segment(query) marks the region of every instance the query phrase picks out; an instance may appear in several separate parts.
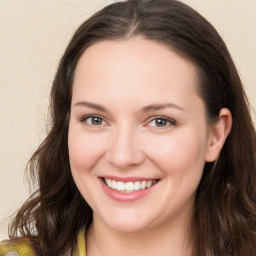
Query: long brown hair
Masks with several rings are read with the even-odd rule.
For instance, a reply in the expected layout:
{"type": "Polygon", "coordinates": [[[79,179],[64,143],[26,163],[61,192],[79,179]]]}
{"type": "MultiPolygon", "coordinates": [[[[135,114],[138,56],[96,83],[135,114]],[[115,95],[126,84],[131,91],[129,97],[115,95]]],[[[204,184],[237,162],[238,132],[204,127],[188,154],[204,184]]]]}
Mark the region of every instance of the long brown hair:
{"type": "Polygon", "coordinates": [[[111,4],[94,15],[78,28],[70,42],[60,62],[53,84],[51,92],[51,113],[52,127],[47,137],[34,154],[29,163],[29,168],[31,176],[38,185],[39,189],[25,203],[20,209],[10,227],[11,238],[17,236],[17,232],[31,240],[34,248],[38,255],[62,255],[75,245],[78,232],[82,229],[87,229],[92,220],[92,210],[80,194],[73,180],[70,169],[67,141],[73,77],[76,66],[82,54],[90,45],[103,40],[126,40],[135,36],[139,36],[162,43],[183,57],[192,61],[197,68],[199,80],[198,90],[205,104],[208,120],[212,124],[218,117],[220,109],[224,107],[230,109],[233,117],[233,126],[217,161],[213,163],[207,163],[197,193],[191,235],[195,245],[194,250],[194,256],[247,256],[256,255],[256,209],[255,202],[256,176],[256,141],[255,130],[251,119],[249,106],[238,73],[225,44],[212,25],[193,9],[178,1],[172,0],[127,0],[129,1],[111,4]]]}

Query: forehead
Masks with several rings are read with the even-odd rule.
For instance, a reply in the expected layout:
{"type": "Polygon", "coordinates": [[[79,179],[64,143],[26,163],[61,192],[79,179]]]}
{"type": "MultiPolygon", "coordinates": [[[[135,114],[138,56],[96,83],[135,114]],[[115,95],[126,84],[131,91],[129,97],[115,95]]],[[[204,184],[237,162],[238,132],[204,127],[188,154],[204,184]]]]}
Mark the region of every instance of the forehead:
{"type": "Polygon", "coordinates": [[[104,64],[108,61],[114,61],[110,64],[114,64],[118,59],[119,63],[117,64],[123,64],[131,60],[135,63],[139,63],[139,60],[148,60],[148,66],[159,60],[164,64],[160,66],[159,65],[159,69],[165,64],[170,64],[170,60],[173,59],[178,63],[182,63],[188,66],[192,69],[196,70],[196,66],[187,58],[181,54],[179,54],[172,48],[163,43],[156,41],[148,39],[143,38],[138,36],[139,37],[133,37],[129,39],[111,40],[105,40],[95,43],[87,48],[82,55],[77,65],[76,70],[77,72],[78,66],[85,65],[90,61],[90,65],[96,62],[99,64],[104,64]]]}
{"type": "Polygon", "coordinates": [[[128,40],[110,41],[102,41],[94,44],[85,51],[80,59],[76,68],[74,80],[74,96],[81,96],[83,90],[91,95],[98,94],[98,97],[103,91],[106,97],[106,92],[110,95],[121,90],[128,95],[134,95],[136,98],[136,91],[144,92],[149,96],[157,98],[156,91],[162,96],[165,94],[171,96],[171,89],[181,94],[188,93],[197,93],[198,81],[197,70],[193,63],[180,56],[168,47],[160,43],[154,41],[141,38],[133,38],[128,40]]]}

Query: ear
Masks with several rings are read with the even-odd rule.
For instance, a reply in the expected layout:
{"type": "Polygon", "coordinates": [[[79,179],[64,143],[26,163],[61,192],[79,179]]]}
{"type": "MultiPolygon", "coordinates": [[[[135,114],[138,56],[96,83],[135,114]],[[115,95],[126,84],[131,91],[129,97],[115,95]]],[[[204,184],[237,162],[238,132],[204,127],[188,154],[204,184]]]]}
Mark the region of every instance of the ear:
{"type": "Polygon", "coordinates": [[[205,161],[207,162],[211,162],[215,161],[218,157],[224,144],[226,139],[230,132],[232,127],[232,115],[229,109],[225,108],[220,109],[219,117],[217,123],[210,127],[209,134],[208,146],[206,154],[206,158],[205,161]]]}

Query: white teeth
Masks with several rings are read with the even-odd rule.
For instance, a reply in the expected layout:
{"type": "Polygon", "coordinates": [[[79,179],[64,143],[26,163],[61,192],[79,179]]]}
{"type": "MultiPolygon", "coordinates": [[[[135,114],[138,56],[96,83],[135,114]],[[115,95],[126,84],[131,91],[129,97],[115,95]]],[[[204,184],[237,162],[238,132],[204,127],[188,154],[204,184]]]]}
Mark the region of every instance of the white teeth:
{"type": "Polygon", "coordinates": [[[114,180],[112,180],[112,182],[110,186],[108,187],[112,187],[114,189],[118,188],[117,187],[117,182],[114,180]]]}
{"type": "Polygon", "coordinates": [[[127,183],[120,181],[113,180],[106,178],[108,179],[104,179],[107,186],[113,189],[127,193],[130,193],[136,191],[145,189],[150,187],[156,183],[158,181],[156,180],[145,180],[133,182],[127,182],[127,183]]]}
{"type": "Polygon", "coordinates": [[[148,188],[152,186],[152,181],[151,180],[146,183],[146,187],[148,188]]]}
{"type": "Polygon", "coordinates": [[[105,179],[107,185],[110,186],[111,186],[111,180],[109,179],[105,179]]]}
{"type": "Polygon", "coordinates": [[[134,184],[134,190],[140,190],[140,182],[138,181],[137,180],[134,184]]]}
{"type": "Polygon", "coordinates": [[[132,182],[128,182],[127,184],[126,182],[125,189],[126,191],[130,191],[134,190],[134,186],[132,182]]]}
{"type": "Polygon", "coordinates": [[[142,181],[141,184],[141,189],[145,189],[146,187],[146,181],[142,181]]]}
{"type": "Polygon", "coordinates": [[[121,191],[125,190],[125,183],[120,181],[117,181],[116,185],[117,187],[115,188],[119,191],[121,191]]]}

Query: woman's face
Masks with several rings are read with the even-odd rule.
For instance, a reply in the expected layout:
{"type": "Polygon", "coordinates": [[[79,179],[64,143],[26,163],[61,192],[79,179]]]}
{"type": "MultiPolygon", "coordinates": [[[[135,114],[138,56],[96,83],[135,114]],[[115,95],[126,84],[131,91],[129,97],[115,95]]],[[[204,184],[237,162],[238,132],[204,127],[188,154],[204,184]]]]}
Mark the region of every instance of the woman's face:
{"type": "Polygon", "coordinates": [[[71,168],[75,182],[83,197],[93,209],[94,221],[115,230],[124,231],[138,231],[161,227],[167,228],[171,225],[175,225],[186,222],[192,214],[196,191],[202,176],[204,165],[208,158],[211,137],[206,120],[206,114],[204,104],[197,91],[198,79],[194,65],[159,43],[141,38],[134,38],[129,40],[117,41],[104,41],[94,44],[85,51],[77,65],[74,80],[69,132],[69,152],[71,168]]]}

